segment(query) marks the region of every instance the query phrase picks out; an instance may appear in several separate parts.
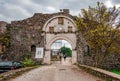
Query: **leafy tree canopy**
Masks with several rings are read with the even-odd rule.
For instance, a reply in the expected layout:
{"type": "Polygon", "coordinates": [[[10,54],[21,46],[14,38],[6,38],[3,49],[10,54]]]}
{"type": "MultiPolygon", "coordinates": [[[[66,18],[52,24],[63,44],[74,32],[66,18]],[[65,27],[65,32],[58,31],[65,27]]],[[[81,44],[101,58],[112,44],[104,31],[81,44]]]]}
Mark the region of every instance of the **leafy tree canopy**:
{"type": "Polygon", "coordinates": [[[101,62],[103,58],[104,59],[107,55],[112,54],[120,54],[120,29],[119,31],[120,27],[120,8],[116,9],[115,7],[111,8],[108,9],[103,3],[98,2],[96,7],[94,8],[93,9],[90,5],[88,9],[89,10],[82,9],[81,12],[82,10],[82,15],[79,15],[79,17],[75,19],[77,20],[75,21],[79,32],[81,32],[84,37],[88,43],[88,44],[90,48],[91,50],[92,48],[92,53],[93,53],[97,56],[94,56],[94,58],[96,61],[96,65],[101,62]]]}
{"type": "Polygon", "coordinates": [[[72,50],[71,49],[64,46],[60,48],[61,52],[62,53],[64,53],[62,54],[70,57],[72,56],[72,50]]]}

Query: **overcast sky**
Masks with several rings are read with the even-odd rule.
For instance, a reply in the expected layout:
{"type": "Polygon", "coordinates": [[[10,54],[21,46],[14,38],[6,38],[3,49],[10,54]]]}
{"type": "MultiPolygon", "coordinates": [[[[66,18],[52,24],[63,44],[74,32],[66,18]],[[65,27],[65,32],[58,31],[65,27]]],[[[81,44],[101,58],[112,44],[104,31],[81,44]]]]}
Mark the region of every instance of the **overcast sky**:
{"type": "Polygon", "coordinates": [[[19,20],[24,19],[28,17],[30,17],[35,13],[53,13],[59,11],[59,9],[61,9],[65,8],[70,9],[70,13],[73,15],[78,15],[79,12],[80,14],[80,11],[82,8],[87,9],[89,5],[90,6],[95,6],[97,1],[103,2],[107,7],[112,7],[113,5],[117,5],[115,6],[120,7],[120,0],[0,0],[0,21],[3,21],[10,22],[14,20],[19,20]]]}

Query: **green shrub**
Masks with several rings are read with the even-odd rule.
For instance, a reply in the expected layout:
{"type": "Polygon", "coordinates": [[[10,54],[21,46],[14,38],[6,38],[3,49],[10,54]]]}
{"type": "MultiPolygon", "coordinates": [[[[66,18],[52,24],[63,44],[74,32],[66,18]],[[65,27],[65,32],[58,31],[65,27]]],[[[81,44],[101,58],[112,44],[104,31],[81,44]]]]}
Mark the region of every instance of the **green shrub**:
{"type": "Polygon", "coordinates": [[[32,66],[36,65],[36,63],[30,59],[29,58],[25,58],[25,60],[23,62],[23,66],[26,67],[32,66]]]}
{"type": "Polygon", "coordinates": [[[105,80],[108,81],[113,81],[111,79],[107,79],[109,80],[105,80]]]}

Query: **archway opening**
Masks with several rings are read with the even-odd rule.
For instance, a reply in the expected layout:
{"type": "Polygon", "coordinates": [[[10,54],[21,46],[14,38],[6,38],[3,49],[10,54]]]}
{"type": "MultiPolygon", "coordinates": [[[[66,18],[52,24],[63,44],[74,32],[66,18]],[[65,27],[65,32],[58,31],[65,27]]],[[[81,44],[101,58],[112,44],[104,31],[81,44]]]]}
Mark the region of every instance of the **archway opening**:
{"type": "Polygon", "coordinates": [[[64,63],[62,62],[66,63],[70,62],[71,64],[72,52],[72,48],[71,44],[67,41],[62,39],[58,40],[57,40],[52,43],[51,48],[51,61],[59,61],[61,64],[61,62],[64,63]]]}

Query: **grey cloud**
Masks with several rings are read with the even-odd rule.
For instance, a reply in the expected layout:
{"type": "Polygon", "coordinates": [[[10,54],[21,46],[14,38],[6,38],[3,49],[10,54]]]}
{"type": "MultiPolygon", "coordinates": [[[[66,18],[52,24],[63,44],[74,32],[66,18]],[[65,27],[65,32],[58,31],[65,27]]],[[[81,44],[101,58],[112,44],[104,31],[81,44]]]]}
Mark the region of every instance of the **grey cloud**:
{"type": "Polygon", "coordinates": [[[115,4],[120,4],[120,0],[113,0],[111,1],[115,4]]]}
{"type": "MultiPolygon", "coordinates": [[[[87,9],[89,5],[90,6],[94,6],[92,7],[96,6],[96,2],[99,1],[103,2],[103,3],[107,0],[0,0],[0,20],[3,20],[9,22],[13,20],[17,20],[26,18],[33,15],[35,13],[53,13],[58,11],[59,9],[66,8],[70,9],[71,13],[71,14],[75,15],[79,14],[77,13],[81,11],[80,10],[83,8],[87,9]],[[49,7],[56,9],[54,11],[48,10],[50,9],[49,7]]],[[[120,0],[113,0],[111,1],[115,4],[120,4],[120,0]]]]}
{"type": "MultiPolygon", "coordinates": [[[[65,0],[67,1],[63,0],[59,0],[61,1],[55,0],[33,0],[33,2],[34,2],[41,5],[48,6],[48,5],[53,7],[57,9],[56,10],[62,9],[63,8],[67,8],[71,10],[73,13],[73,11],[77,12],[81,10],[80,9],[84,8],[88,8],[89,4],[91,6],[95,6],[97,1],[99,0],[94,1],[96,0],[65,0]]],[[[100,0],[102,1],[104,0],[100,0]]]]}

